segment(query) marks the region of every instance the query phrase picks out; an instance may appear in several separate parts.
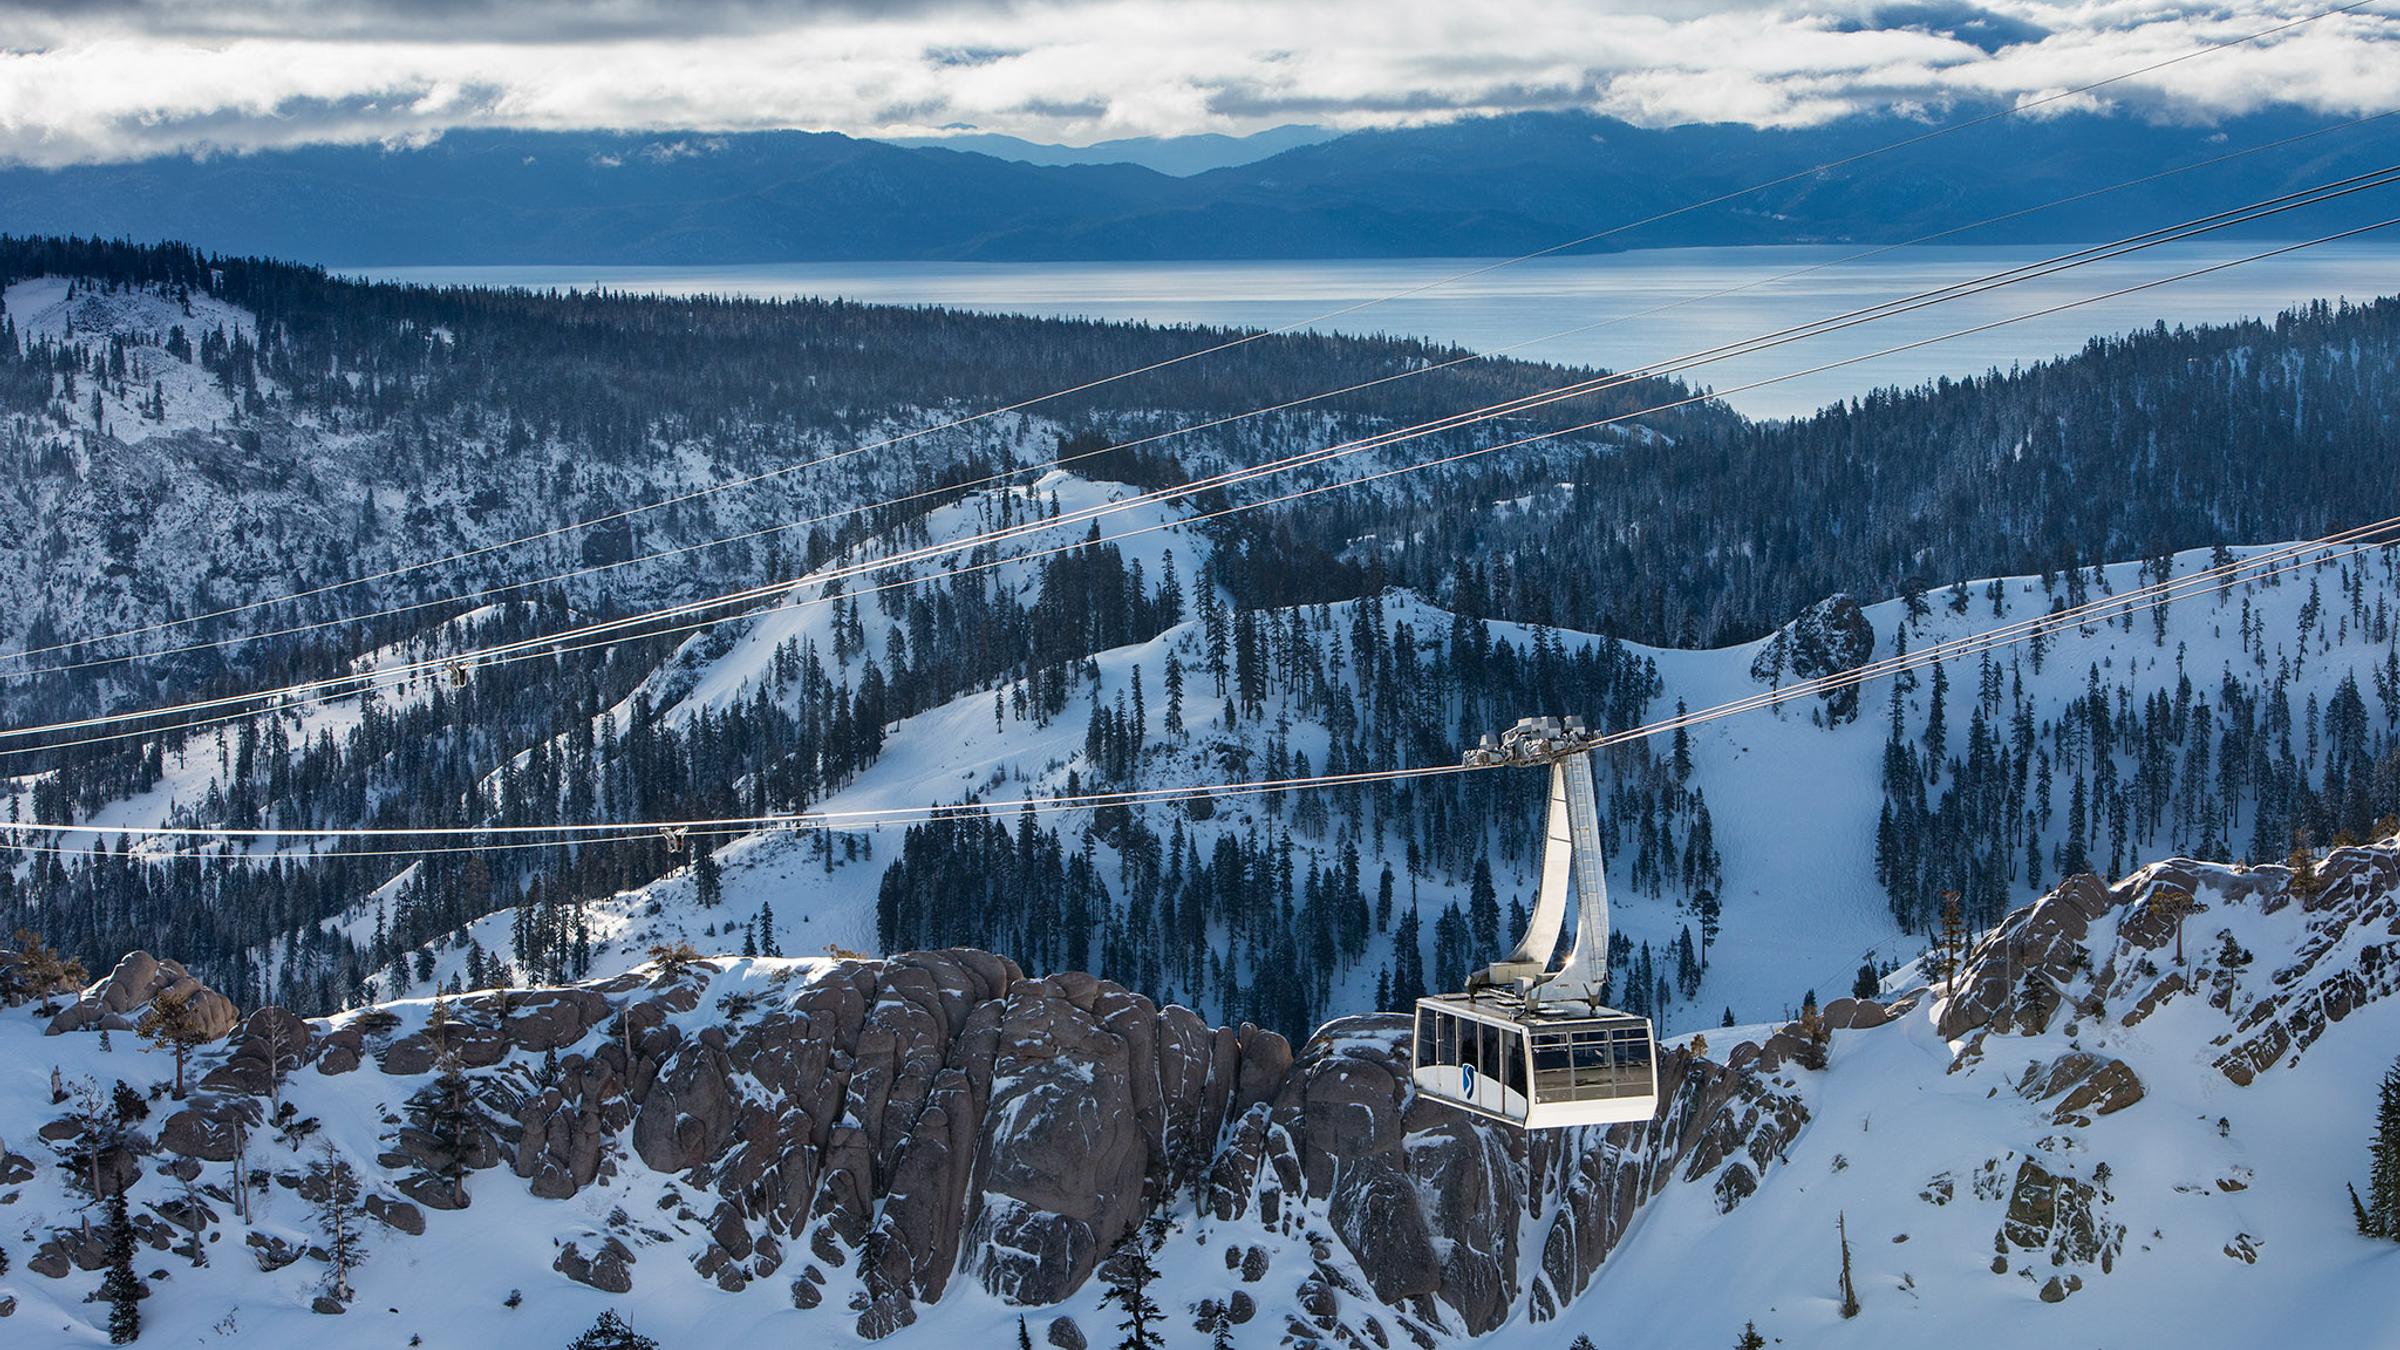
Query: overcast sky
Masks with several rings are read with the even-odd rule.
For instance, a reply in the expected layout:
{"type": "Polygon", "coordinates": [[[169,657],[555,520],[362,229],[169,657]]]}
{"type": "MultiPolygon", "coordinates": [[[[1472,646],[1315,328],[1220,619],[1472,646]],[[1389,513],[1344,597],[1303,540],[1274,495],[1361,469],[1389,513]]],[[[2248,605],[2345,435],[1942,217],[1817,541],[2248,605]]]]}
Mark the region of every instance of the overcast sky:
{"type": "MultiPolygon", "coordinates": [[[[1539,108],[1586,108],[1655,124],[1701,120],[1804,125],[1866,108],[1935,113],[1961,100],[2037,97],[2321,10],[2334,3],[1968,3],[1964,0],[1701,4],[1670,0],[1042,0],[998,4],[942,0],[349,0],[0,0],[0,159],[63,163],[328,141],[405,143],[464,127],[735,130],[788,127],[916,136],[959,125],[1075,144],[1122,136],[1251,131],[1293,121],[1346,128],[1539,108]]],[[[2149,116],[2201,121],[2279,100],[2345,114],[2400,105],[2400,0],[2380,0],[2251,47],[2213,55],[2107,91],[2112,104],[2149,116]]]]}

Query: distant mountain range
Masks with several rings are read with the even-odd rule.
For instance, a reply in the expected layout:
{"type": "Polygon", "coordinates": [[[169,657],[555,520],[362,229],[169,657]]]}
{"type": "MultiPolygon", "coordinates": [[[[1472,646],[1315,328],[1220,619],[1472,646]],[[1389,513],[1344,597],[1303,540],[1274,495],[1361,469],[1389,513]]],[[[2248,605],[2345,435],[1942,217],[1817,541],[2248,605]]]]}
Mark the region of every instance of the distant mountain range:
{"type": "Polygon", "coordinates": [[[886,139],[883,143],[909,148],[928,148],[977,153],[1023,163],[1052,166],[1082,164],[1134,164],[1166,175],[1181,176],[1252,163],[1289,149],[1335,139],[1340,133],[1327,128],[1305,125],[1285,125],[1240,137],[1217,134],[1112,139],[1081,147],[1031,141],[1009,135],[963,130],[949,136],[886,139]]]}
{"type": "MultiPolygon", "coordinates": [[[[342,146],[64,168],[0,169],[0,231],[184,240],[211,250],[274,255],[336,266],[569,263],[662,265],[854,260],[1120,260],[1497,255],[1544,248],[1787,175],[1802,176],[1708,209],[1586,243],[1584,249],[1900,240],[2310,131],[2326,132],[2289,146],[1978,230],[1962,243],[2096,239],[2379,164],[2396,140],[2388,124],[2349,128],[2293,111],[2269,111],[2211,127],[2161,126],[2100,114],[1995,122],[1818,174],[1803,172],[1927,130],[1902,118],[1859,118],[1796,131],[1713,124],[1651,129],[1586,114],[1542,113],[1350,135],[1183,177],[1128,163],[1047,165],[952,149],[896,146],[827,133],[671,134],[494,131],[456,132],[420,149],[342,146]]],[[[2368,193],[2344,213],[2292,217],[2285,235],[2388,211],[2387,194],[2368,193]]]]}

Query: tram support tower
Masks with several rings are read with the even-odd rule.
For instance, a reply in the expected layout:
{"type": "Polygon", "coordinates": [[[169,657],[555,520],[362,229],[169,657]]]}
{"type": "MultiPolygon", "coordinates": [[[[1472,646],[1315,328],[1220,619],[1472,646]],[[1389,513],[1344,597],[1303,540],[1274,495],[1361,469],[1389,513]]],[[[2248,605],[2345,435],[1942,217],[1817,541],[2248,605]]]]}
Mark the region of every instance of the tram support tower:
{"type": "Polygon", "coordinates": [[[1525,933],[1511,953],[1470,976],[1465,991],[1432,995],[1418,1001],[1412,1058],[1417,1090],[1473,1113],[1529,1129],[1648,1120],[1656,1111],[1656,1042],[1650,1020],[1602,1005],[1608,974],[1608,900],[1591,759],[1598,742],[1577,718],[1528,718],[1467,753],[1467,766],[1549,769],[1546,833],[1538,895],[1525,933]],[[1576,931],[1563,962],[1551,967],[1571,913],[1576,931]]]}

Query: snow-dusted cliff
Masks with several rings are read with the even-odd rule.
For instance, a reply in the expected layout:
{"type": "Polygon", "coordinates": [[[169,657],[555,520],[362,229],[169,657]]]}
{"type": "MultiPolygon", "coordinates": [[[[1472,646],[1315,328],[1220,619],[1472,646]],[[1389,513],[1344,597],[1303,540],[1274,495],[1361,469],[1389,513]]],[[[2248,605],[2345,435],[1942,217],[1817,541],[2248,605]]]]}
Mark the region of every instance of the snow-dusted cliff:
{"type": "Polygon", "coordinates": [[[1178,1328],[1229,1316],[1237,1342],[1550,1345],[1576,1333],[1664,1346],[1722,1347],[1748,1320],[1787,1343],[1868,1345],[1937,1325],[1962,1346],[2045,1342],[2251,1344],[2289,1329],[2296,1309],[2330,1342],[2371,1345],[2400,1334],[2389,1292],[2400,1249],[2355,1235],[2343,1183],[2364,1179],[2373,1089],[2400,1036],[2400,840],[2312,858],[2310,873],[2165,861],[2110,884],[2082,875],[2007,917],[1959,968],[1898,971],[1879,999],[1830,1001],[1817,1024],[1720,1029],[1670,1048],[1656,1122],[1523,1137],[1414,1098],[1398,1019],[1336,1021],[1298,1050],[1076,974],[1029,979],[1001,958],[955,950],[876,960],[715,959],[579,985],[384,1005],[320,1021],[208,1008],[184,1101],[131,1028],[154,994],[190,989],[176,968],[133,956],[83,994],[34,995],[21,958],[1,963],[20,993],[0,1015],[1,1306],[17,1344],[95,1342],[108,1194],[125,1190],[148,1339],[293,1346],[364,1321],[430,1344],[559,1343],[613,1305],[671,1346],[740,1337],[946,1345],[1013,1336],[1017,1318],[1058,1345],[1109,1334],[1095,1270],[1153,1214],[1166,1276],[1156,1291],[1178,1328]],[[360,1178],[368,1252],[336,1299],[312,1197],[335,1156],[360,1178]],[[1839,1316],[1837,1219],[1847,1233],[1861,1314],[1839,1316]]]}

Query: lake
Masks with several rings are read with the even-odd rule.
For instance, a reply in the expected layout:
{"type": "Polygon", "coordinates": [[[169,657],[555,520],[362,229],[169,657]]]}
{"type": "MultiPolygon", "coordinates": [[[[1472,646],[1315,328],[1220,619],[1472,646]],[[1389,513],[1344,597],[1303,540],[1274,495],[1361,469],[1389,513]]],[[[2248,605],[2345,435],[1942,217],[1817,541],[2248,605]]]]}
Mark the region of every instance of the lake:
{"type": "MultiPolygon", "coordinates": [[[[777,297],[810,296],[1036,315],[1409,335],[1525,359],[1620,369],[1652,363],[2062,253],[2058,246],[1896,248],[1862,258],[1857,248],[1815,246],[1647,250],[1601,256],[1544,258],[1498,267],[1479,259],[1120,263],[869,263],[688,267],[420,267],[340,269],[345,275],[422,283],[777,297]]],[[[2093,334],[2263,316],[2309,298],[2363,298],[2400,291],[2400,242],[2354,242],[2312,249],[1863,362],[1744,389],[1738,387],[2263,251],[2273,244],[2246,240],[2172,245],[1691,371],[1684,378],[1725,392],[1732,405],[1755,416],[1795,415],[1876,387],[1967,375],[2074,352],[2093,334]]]]}

